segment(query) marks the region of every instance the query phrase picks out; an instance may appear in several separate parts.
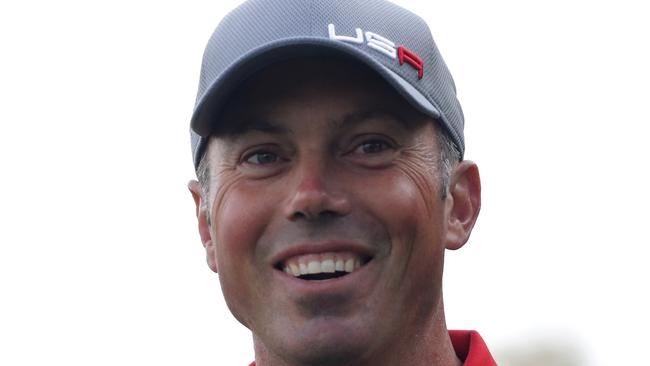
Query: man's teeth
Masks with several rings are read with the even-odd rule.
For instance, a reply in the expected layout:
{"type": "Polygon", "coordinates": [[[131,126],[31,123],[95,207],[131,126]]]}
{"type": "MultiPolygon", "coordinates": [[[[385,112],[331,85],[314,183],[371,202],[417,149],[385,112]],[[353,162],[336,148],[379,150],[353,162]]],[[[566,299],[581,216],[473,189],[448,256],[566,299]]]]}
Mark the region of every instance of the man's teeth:
{"type": "Polygon", "coordinates": [[[284,272],[295,277],[311,274],[330,273],[343,272],[350,273],[361,267],[362,259],[358,254],[343,252],[338,252],[334,253],[327,253],[303,255],[290,258],[284,262],[283,267],[284,272]]]}

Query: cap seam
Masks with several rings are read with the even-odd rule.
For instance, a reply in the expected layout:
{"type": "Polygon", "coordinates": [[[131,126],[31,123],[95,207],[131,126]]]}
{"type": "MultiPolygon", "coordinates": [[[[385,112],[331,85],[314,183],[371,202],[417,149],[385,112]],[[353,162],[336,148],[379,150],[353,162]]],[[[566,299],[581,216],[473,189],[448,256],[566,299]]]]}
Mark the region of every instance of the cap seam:
{"type": "Polygon", "coordinates": [[[310,35],[314,36],[314,1],[312,0],[310,1],[309,2],[309,10],[310,28],[310,35]]]}

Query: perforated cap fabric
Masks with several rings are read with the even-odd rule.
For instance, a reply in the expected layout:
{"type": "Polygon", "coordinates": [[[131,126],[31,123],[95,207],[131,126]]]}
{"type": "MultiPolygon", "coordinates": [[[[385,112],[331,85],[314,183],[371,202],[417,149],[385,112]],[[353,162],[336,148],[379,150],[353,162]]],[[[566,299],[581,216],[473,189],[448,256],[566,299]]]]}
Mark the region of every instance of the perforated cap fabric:
{"type": "Polygon", "coordinates": [[[422,19],[409,11],[387,1],[379,0],[249,0],[224,17],[210,38],[204,53],[197,98],[190,126],[193,160],[197,168],[208,138],[219,123],[221,109],[231,93],[245,79],[255,72],[276,61],[297,55],[324,52],[346,55],[362,62],[377,72],[418,110],[440,121],[442,127],[446,129],[462,155],[464,154],[464,119],[453,80],[433,40],[428,27],[422,19]]]}

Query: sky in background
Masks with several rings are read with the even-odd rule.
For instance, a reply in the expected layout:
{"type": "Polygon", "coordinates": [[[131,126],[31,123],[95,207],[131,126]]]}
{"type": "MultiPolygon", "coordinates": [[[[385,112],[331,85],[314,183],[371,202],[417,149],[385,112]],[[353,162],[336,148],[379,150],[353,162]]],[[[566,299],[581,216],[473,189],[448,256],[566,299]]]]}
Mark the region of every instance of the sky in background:
{"type": "MultiPolygon", "coordinates": [[[[251,334],[231,317],[222,299],[217,276],[208,269],[197,232],[193,204],[185,184],[194,176],[190,153],[188,125],[194,103],[203,48],[219,19],[240,1],[3,1],[0,8],[0,365],[245,365],[253,359],[251,334]]],[[[477,162],[482,172],[483,208],[469,244],[447,255],[444,288],[449,328],[479,330],[502,365],[537,366],[528,359],[546,359],[546,364],[592,366],[637,364],[645,349],[650,324],[648,210],[650,204],[648,162],[650,155],[650,21],[642,1],[406,1],[394,1],[424,17],[455,79],[466,122],[467,158],[477,162]]]]}

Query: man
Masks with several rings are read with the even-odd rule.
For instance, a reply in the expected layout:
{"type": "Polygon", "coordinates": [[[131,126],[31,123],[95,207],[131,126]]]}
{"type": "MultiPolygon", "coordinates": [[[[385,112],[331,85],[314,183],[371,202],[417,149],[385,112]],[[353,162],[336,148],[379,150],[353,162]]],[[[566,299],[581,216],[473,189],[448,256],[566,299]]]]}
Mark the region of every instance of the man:
{"type": "Polygon", "coordinates": [[[192,149],[198,180],[188,184],[195,202],[200,236],[205,248],[209,267],[219,275],[224,297],[233,315],[253,333],[256,366],[348,365],[495,365],[478,333],[446,330],[441,288],[444,250],[461,248],[468,239],[480,209],[480,182],[477,165],[464,159],[463,118],[450,75],[435,46],[425,23],[412,13],[382,0],[250,0],[225,17],[210,39],[205,53],[197,102],[191,123],[192,149]]]}

